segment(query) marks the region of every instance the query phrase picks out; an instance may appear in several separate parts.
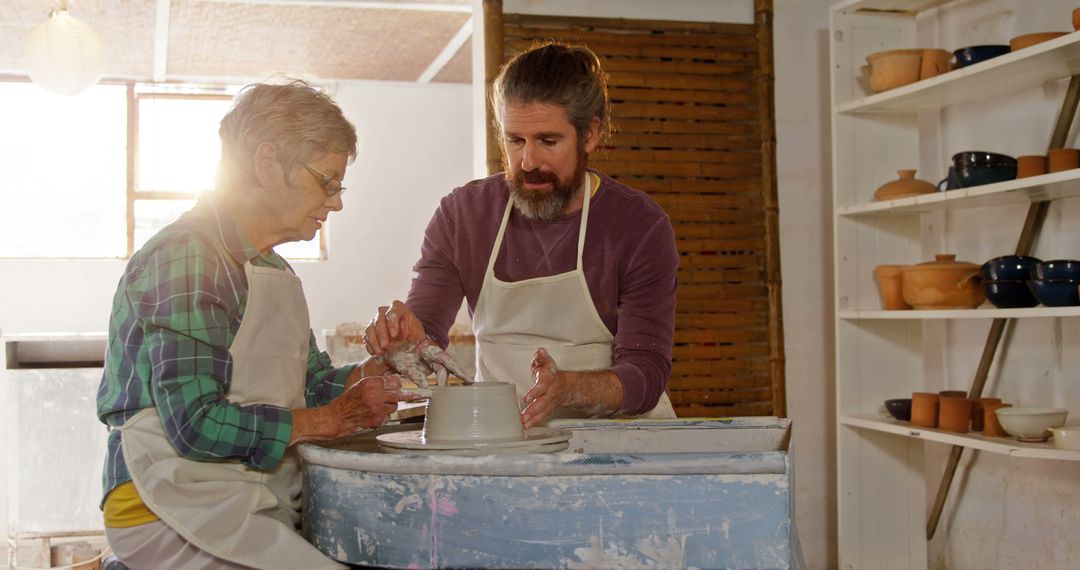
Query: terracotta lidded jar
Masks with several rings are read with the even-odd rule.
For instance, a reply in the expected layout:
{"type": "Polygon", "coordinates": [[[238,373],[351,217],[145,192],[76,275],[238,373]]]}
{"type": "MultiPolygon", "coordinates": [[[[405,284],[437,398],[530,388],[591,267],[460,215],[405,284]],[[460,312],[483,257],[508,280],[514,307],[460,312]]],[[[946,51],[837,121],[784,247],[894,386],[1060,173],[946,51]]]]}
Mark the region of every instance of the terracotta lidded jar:
{"type": "Polygon", "coordinates": [[[937,254],[935,261],[905,267],[902,276],[902,291],[904,300],[916,309],[973,309],[985,302],[986,298],[980,275],[980,266],[970,262],[956,261],[954,254],[937,254]]]}
{"type": "Polygon", "coordinates": [[[921,392],[916,392],[912,394],[911,425],[915,426],[932,428],[937,426],[939,415],[939,395],[935,393],[921,392]]]}
{"type": "Polygon", "coordinates": [[[944,430],[959,433],[968,433],[970,428],[970,421],[972,405],[972,400],[965,397],[947,396],[939,398],[939,427],[944,430]]]}
{"type": "Polygon", "coordinates": [[[913,308],[904,301],[902,293],[902,283],[901,278],[904,266],[902,265],[880,265],[875,267],[874,274],[875,280],[877,284],[883,309],[888,310],[904,310],[913,308]]]}
{"type": "Polygon", "coordinates": [[[884,184],[877,189],[874,194],[875,199],[879,201],[888,200],[924,194],[933,193],[937,191],[936,186],[929,182],[914,178],[916,171],[915,169],[897,171],[899,178],[884,184]]]}

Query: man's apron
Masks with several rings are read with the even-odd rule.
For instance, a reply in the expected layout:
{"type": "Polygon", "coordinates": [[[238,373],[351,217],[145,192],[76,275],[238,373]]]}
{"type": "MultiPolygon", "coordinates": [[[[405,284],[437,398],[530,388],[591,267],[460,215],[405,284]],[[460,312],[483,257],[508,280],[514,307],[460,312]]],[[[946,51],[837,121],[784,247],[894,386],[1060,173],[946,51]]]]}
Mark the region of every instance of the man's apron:
{"type": "MultiPolygon", "coordinates": [[[[472,320],[476,343],[476,359],[477,381],[505,381],[517,385],[519,405],[523,396],[533,385],[531,364],[535,350],[544,346],[560,369],[574,371],[597,371],[610,369],[613,365],[614,339],[595,308],[584,274],[582,261],[592,190],[592,173],[587,173],[577,248],[576,269],[566,273],[509,283],[496,279],[494,269],[514,202],[509,200],[493,246],[472,320]]],[[[676,418],[666,391],[652,410],[638,417],[653,418],[676,418]]],[[[560,406],[550,418],[582,418],[588,415],[560,406]]]]}
{"type": "MultiPolygon", "coordinates": [[[[148,408],[138,413],[122,426],[121,444],[126,462],[141,499],[162,521],[200,549],[222,559],[262,569],[316,569],[345,568],[320,553],[295,530],[299,518],[301,471],[295,449],[289,448],[280,464],[270,471],[254,470],[234,461],[204,462],[182,458],[168,441],[156,408],[148,408]]],[[[247,306],[241,325],[229,349],[233,363],[228,400],[238,405],[269,404],[291,409],[305,407],[304,392],[310,329],[308,309],[299,278],[288,271],[254,266],[249,262],[244,265],[249,285],[247,306]]]]}

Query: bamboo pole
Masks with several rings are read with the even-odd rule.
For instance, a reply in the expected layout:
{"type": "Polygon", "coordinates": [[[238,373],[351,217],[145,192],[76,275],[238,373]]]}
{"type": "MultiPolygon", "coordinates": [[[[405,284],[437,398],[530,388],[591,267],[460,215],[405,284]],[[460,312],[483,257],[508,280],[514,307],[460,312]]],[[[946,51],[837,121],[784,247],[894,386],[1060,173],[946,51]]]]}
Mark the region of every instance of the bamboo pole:
{"type": "MultiPolygon", "coordinates": [[[[968,398],[975,399],[981,397],[990,368],[1006,326],[1010,319],[1000,318],[993,320],[968,398]]],[[[1080,101],[1080,74],[1072,77],[1057,120],[1050,144],[1051,149],[1063,147],[1080,101]]],[[[928,541],[933,538],[958,465],[965,447],[961,446],[952,446],[944,474],[927,523],[926,536],[928,541]]],[[[1049,201],[1040,201],[1031,203],[1016,249],[1016,255],[1029,255],[1040,232],[1048,210],[1049,201]]]]}
{"type": "Polygon", "coordinates": [[[486,115],[485,120],[486,134],[486,160],[489,175],[502,171],[501,148],[499,144],[499,135],[495,125],[495,117],[491,102],[492,85],[503,63],[504,55],[504,29],[502,0],[483,0],[485,72],[485,103],[486,115]]]}

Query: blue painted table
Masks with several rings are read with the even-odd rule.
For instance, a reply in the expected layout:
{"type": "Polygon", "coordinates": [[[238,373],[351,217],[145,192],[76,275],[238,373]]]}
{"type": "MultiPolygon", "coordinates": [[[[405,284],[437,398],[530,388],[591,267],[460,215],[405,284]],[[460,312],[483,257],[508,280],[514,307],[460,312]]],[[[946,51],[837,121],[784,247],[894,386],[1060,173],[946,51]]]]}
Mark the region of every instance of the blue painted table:
{"type": "Polygon", "coordinates": [[[558,454],[502,455],[471,457],[383,454],[371,434],[331,447],[304,445],[304,533],[319,549],[341,562],[392,568],[788,568],[801,565],[791,517],[791,473],[788,451],[790,421],[770,418],[651,420],[561,420],[552,425],[573,431],[569,449],[558,454]]]}

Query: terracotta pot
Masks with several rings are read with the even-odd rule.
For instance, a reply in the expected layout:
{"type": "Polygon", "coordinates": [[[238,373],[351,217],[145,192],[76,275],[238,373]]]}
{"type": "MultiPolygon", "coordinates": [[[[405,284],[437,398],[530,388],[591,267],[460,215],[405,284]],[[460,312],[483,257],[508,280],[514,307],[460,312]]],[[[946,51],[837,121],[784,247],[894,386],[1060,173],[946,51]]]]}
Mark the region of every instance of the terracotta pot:
{"type": "Polygon", "coordinates": [[[989,404],[996,404],[1001,403],[1000,398],[979,398],[973,402],[971,417],[971,431],[983,431],[984,427],[985,413],[985,406],[989,404]]]}
{"type": "Polygon", "coordinates": [[[921,58],[920,74],[919,76],[920,80],[930,78],[947,72],[951,70],[950,63],[953,55],[948,50],[940,49],[927,49],[923,51],[921,58]]]}
{"type": "Polygon", "coordinates": [[[935,185],[926,181],[914,178],[916,170],[912,169],[908,170],[897,170],[898,179],[885,183],[876,190],[874,194],[875,199],[880,201],[900,198],[917,195],[932,193],[937,191],[935,185]]]}
{"type": "Polygon", "coordinates": [[[883,309],[888,310],[907,310],[913,308],[903,300],[901,276],[904,266],[900,265],[880,265],[875,268],[874,272],[875,280],[877,284],[883,309]]]}
{"type": "Polygon", "coordinates": [[[1023,178],[1041,175],[1048,173],[1048,161],[1046,156],[1042,155],[1027,155],[1017,157],[1017,178],[1023,178]]]}
{"type": "Polygon", "coordinates": [[[945,390],[939,392],[939,396],[944,397],[967,397],[967,392],[960,390],[945,390]]]}
{"type": "Polygon", "coordinates": [[[915,426],[932,428],[937,426],[939,415],[939,395],[935,393],[921,392],[916,392],[912,394],[911,425],[915,426]]]}
{"type": "Polygon", "coordinates": [[[1080,30],[1080,8],[1075,8],[1072,13],[1072,23],[1075,30],[1080,30]]]}
{"type": "Polygon", "coordinates": [[[871,90],[877,93],[912,83],[919,80],[922,55],[922,49],[901,49],[872,53],[865,58],[868,64],[864,69],[869,76],[871,90]]]}
{"type": "Polygon", "coordinates": [[[944,430],[959,433],[968,433],[970,428],[970,421],[972,405],[972,401],[965,397],[949,397],[939,397],[939,427],[944,430]]]}
{"type": "Polygon", "coordinates": [[[1070,32],[1042,32],[1022,35],[1012,38],[1009,42],[1010,47],[1013,52],[1028,47],[1063,36],[1070,32]]]}
{"type": "Polygon", "coordinates": [[[980,266],[972,263],[956,261],[953,254],[939,254],[934,261],[905,267],[902,274],[902,293],[905,301],[917,309],[973,309],[985,302],[985,294],[980,275],[980,266]]]}
{"type": "Polygon", "coordinates": [[[991,437],[1010,437],[1001,426],[997,418],[996,411],[999,408],[1011,407],[1011,404],[1001,403],[984,404],[984,424],[983,429],[984,435],[991,437]]]}
{"type": "Polygon", "coordinates": [[[1048,153],[1048,172],[1056,172],[1073,169],[1080,167],[1080,149],[1065,148],[1059,149],[1051,149],[1048,153]]]}

